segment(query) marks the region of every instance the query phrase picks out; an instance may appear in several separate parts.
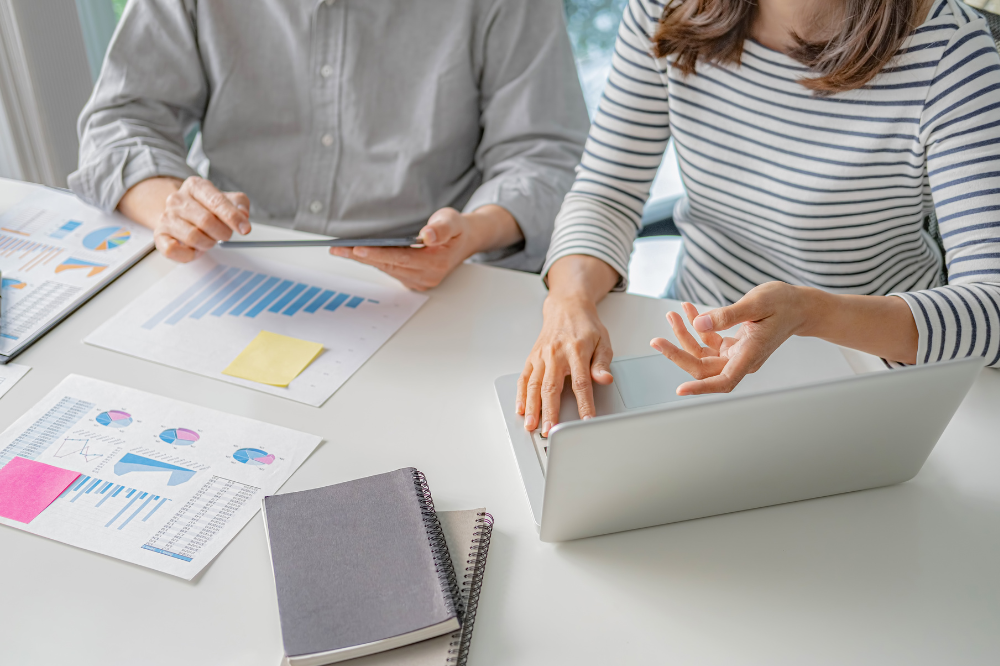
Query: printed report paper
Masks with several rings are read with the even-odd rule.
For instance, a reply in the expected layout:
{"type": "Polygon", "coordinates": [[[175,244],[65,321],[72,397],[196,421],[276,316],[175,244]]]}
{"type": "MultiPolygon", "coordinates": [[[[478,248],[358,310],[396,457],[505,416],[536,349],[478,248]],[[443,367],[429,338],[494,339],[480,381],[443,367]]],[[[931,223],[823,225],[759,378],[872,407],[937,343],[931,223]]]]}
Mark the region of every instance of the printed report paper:
{"type": "Polygon", "coordinates": [[[0,365],[0,397],[7,393],[30,369],[30,366],[9,363],[4,365],[0,365]]]}
{"type": "Polygon", "coordinates": [[[20,457],[81,475],[72,484],[27,524],[0,517],[2,524],[190,580],[212,561],[257,512],[264,496],[274,494],[320,443],[320,437],[72,374],[0,436],[0,468],[20,457]]]}
{"type": "Polygon", "coordinates": [[[26,199],[0,215],[0,271],[2,275],[2,323],[0,327],[0,356],[13,356],[150,251],[153,246],[152,232],[120,215],[110,215],[81,202],[73,195],[38,186],[26,199]]]}
{"type": "Polygon", "coordinates": [[[426,301],[428,297],[399,288],[388,287],[258,259],[260,255],[229,250],[214,250],[195,261],[178,267],[85,339],[87,343],[319,407],[393,335],[426,301]],[[273,386],[223,372],[262,331],[320,344],[325,350],[285,386],[273,386]]]}

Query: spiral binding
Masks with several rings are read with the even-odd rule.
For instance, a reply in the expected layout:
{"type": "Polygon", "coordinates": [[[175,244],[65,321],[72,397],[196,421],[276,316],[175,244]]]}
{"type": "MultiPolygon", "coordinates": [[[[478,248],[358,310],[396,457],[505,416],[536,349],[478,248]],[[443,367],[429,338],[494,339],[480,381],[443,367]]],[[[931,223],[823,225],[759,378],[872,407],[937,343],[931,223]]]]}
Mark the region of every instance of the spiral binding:
{"type": "Polygon", "coordinates": [[[468,592],[467,611],[460,631],[452,635],[452,639],[458,639],[449,645],[449,656],[447,663],[459,666],[466,666],[467,662],[478,605],[478,600],[481,592],[494,520],[491,514],[483,512],[479,514],[478,525],[474,533],[473,544],[467,560],[462,584],[463,592],[468,592]]]}
{"type": "Polygon", "coordinates": [[[424,473],[414,469],[412,473],[414,485],[416,490],[423,520],[433,555],[435,569],[445,595],[447,611],[456,613],[459,618],[463,620],[464,610],[456,574],[453,566],[445,537],[434,507],[433,500],[424,473]]]}

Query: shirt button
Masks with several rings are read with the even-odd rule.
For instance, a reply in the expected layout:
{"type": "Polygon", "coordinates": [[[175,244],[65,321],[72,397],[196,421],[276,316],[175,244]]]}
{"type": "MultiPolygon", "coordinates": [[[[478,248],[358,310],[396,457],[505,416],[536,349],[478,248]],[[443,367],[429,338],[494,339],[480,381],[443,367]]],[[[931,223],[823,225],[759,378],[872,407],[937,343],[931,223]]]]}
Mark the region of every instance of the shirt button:
{"type": "Polygon", "coordinates": [[[323,204],[319,201],[314,201],[310,204],[309,208],[312,213],[316,214],[320,213],[323,208],[323,204]]]}
{"type": "Polygon", "coordinates": [[[322,145],[326,147],[330,147],[334,143],[334,139],[333,135],[328,133],[322,136],[321,141],[322,145]]]}
{"type": "Polygon", "coordinates": [[[320,74],[325,78],[328,78],[332,76],[334,72],[334,70],[332,66],[328,64],[321,66],[320,74]]]}

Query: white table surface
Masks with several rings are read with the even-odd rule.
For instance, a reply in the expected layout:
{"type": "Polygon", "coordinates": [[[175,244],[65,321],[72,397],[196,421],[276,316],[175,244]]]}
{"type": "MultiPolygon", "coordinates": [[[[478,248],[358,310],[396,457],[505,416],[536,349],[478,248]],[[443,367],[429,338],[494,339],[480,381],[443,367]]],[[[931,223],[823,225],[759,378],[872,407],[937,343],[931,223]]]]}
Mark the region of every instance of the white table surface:
{"type": "MultiPolygon", "coordinates": [[[[286,485],[283,492],[321,486],[412,465],[426,472],[438,509],[485,507],[497,517],[470,660],[476,666],[507,664],[985,664],[1000,660],[1000,372],[985,370],[921,472],[913,481],[898,486],[556,545],[539,542],[493,391],[495,377],[519,370],[540,326],[544,290],[537,276],[478,266],[463,266],[440,287],[419,313],[320,409],[85,345],[81,339],[174,267],[154,253],[15,360],[34,368],[0,403],[0,428],[5,428],[68,374],[77,373],[322,435],[326,440],[286,485]]],[[[197,580],[189,582],[12,529],[0,529],[0,664],[277,666],[281,653],[278,619],[262,523],[259,513],[197,580]]],[[[648,339],[664,333],[663,315],[674,303],[615,293],[600,306],[618,355],[648,353],[648,339]]],[[[271,257],[376,282],[393,283],[374,270],[309,249],[269,250],[271,257]]],[[[5,183],[0,188],[0,211],[10,205],[20,190],[5,183]]],[[[266,230],[273,237],[292,232],[266,230]]]]}

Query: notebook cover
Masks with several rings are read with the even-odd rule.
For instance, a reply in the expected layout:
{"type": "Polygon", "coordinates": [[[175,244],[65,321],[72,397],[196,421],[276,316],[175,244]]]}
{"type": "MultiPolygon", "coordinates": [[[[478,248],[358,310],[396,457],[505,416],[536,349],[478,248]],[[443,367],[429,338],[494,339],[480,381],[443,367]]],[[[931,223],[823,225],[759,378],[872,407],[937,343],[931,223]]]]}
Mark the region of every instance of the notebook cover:
{"type": "Polygon", "coordinates": [[[347,666],[464,666],[467,661],[477,609],[478,600],[487,558],[493,519],[483,508],[463,511],[441,511],[437,512],[461,586],[461,592],[465,613],[461,629],[453,633],[399,648],[343,662],[347,666]]]}
{"type": "Polygon", "coordinates": [[[440,624],[459,616],[458,588],[444,539],[433,536],[441,531],[422,475],[411,467],[319,489],[266,497],[264,501],[266,525],[275,580],[285,655],[296,657],[368,644],[440,624]]]}

